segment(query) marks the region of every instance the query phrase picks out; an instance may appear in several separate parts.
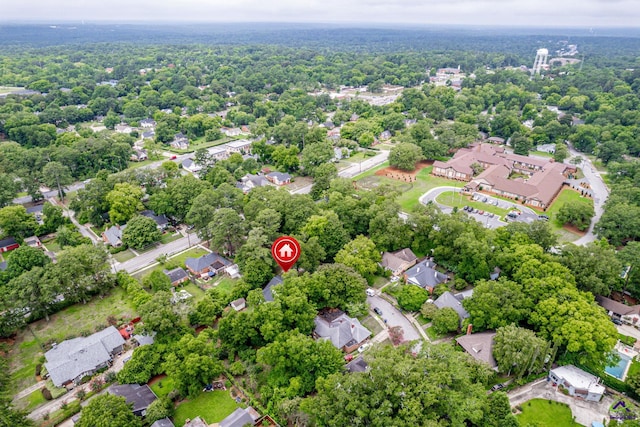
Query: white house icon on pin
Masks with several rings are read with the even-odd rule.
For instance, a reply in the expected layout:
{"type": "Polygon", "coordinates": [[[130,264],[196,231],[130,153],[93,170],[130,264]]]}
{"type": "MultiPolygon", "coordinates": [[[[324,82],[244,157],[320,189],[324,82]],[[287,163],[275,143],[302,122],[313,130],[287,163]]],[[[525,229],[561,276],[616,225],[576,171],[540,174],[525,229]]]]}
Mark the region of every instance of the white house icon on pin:
{"type": "Polygon", "coordinates": [[[293,249],[290,247],[288,243],[287,243],[278,250],[280,257],[285,258],[291,258],[293,253],[293,249]]]}

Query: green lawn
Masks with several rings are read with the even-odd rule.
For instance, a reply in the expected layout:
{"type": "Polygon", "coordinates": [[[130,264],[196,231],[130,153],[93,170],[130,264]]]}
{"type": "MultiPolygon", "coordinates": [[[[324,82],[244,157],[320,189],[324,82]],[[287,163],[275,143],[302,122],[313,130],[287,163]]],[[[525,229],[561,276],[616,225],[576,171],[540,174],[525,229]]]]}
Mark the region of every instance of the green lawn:
{"type": "Polygon", "coordinates": [[[389,283],[389,279],[388,279],[385,277],[380,276],[376,276],[372,285],[373,288],[379,289],[388,283],[389,283]]]}
{"type": "Polygon", "coordinates": [[[210,252],[198,247],[194,247],[185,252],[170,258],[168,262],[175,264],[177,263],[180,266],[184,267],[185,260],[188,258],[197,258],[203,255],[205,255],[210,252]]]}
{"type": "Polygon", "coordinates": [[[174,380],[170,377],[165,377],[160,380],[153,383],[150,387],[155,394],[160,398],[169,394],[174,388],[174,380]]]}
{"type": "Polygon", "coordinates": [[[121,252],[115,253],[117,254],[112,255],[115,260],[121,263],[131,259],[135,257],[135,254],[128,249],[121,252]]]}
{"type": "Polygon", "coordinates": [[[150,159],[148,160],[140,161],[138,162],[134,161],[130,161],[129,160],[127,169],[132,170],[130,169],[135,169],[143,167],[153,163],[161,159],[155,160],[150,159]]]}
{"type": "Polygon", "coordinates": [[[205,297],[205,292],[197,286],[194,284],[190,282],[186,282],[186,285],[182,287],[193,296],[193,301],[197,302],[201,300],[205,297]]]}
{"type": "Polygon", "coordinates": [[[119,319],[124,317],[131,318],[135,317],[135,313],[121,288],[115,288],[104,298],[96,297],[86,304],[76,304],[61,311],[51,316],[49,322],[42,320],[32,323],[17,334],[15,343],[10,352],[12,386],[9,391],[15,393],[35,383],[35,367],[43,353],[40,344],[44,345],[48,341],[61,342],[72,335],[79,336],[84,331],[93,333],[97,328],[101,329],[107,326],[107,316],[112,315],[119,319]]]}
{"type": "Polygon", "coordinates": [[[580,424],[574,422],[570,408],[566,404],[542,399],[533,399],[522,404],[522,413],[516,416],[521,425],[526,425],[531,424],[542,427],[569,427],[580,426],[580,424]]]}
{"type": "Polygon", "coordinates": [[[415,182],[410,183],[382,176],[373,176],[377,170],[382,169],[388,166],[387,161],[380,166],[357,176],[363,188],[371,188],[382,185],[388,185],[401,193],[397,200],[404,212],[411,212],[419,203],[419,198],[428,191],[436,187],[445,186],[462,187],[464,183],[431,175],[432,166],[423,169],[417,174],[415,182]]]}
{"type": "Polygon", "coordinates": [[[554,155],[550,153],[542,151],[532,151],[528,154],[542,157],[553,158],[554,155]]]}
{"type": "Polygon", "coordinates": [[[233,289],[237,283],[238,279],[232,279],[228,277],[223,277],[218,283],[215,287],[216,288],[221,292],[227,294],[231,293],[233,289]]]}
{"type": "Polygon", "coordinates": [[[632,377],[632,375],[636,374],[636,373],[640,372],[640,362],[635,359],[634,358],[627,374],[627,378],[632,377]]]}
{"type": "Polygon", "coordinates": [[[578,202],[586,204],[593,206],[593,200],[589,198],[584,197],[578,192],[572,189],[568,188],[564,188],[557,197],[552,204],[547,210],[546,214],[551,218],[551,224],[556,228],[562,228],[563,224],[559,223],[556,218],[559,211],[561,207],[565,204],[569,202],[578,202]]]}
{"type": "Polygon", "coordinates": [[[465,206],[470,206],[479,210],[491,212],[499,216],[504,217],[510,210],[497,207],[491,204],[485,203],[478,201],[474,201],[468,196],[459,194],[459,192],[448,191],[440,194],[436,199],[437,202],[448,206],[461,208],[465,206]]]}
{"type": "Polygon", "coordinates": [[[366,327],[368,330],[372,332],[372,337],[376,335],[382,331],[383,329],[381,325],[372,317],[368,315],[361,321],[362,325],[366,327]]]}
{"type": "Polygon", "coordinates": [[[446,337],[446,334],[440,334],[435,331],[433,326],[430,327],[425,330],[425,331],[430,340],[433,341],[446,337]]]}
{"type": "Polygon", "coordinates": [[[42,241],[42,243],[46,248],[48,250],[52,252],[57,253],[61,252],[62,250],[58,243],[57,243],[56,239],[48,239],[50,240],[42,241]]]}
{"type": "Polygon", "coordinates": [[[15,400],[15,404],[16,408],[27,412],[28,413],[32,411],[39,406],[45,403],[46,401],[40,389],[16,401],[15,400]]]}
{"type": "Polygon", "coordinates": [[[163,244],[166,244],[179,239],[183,236],[179,233],[171,233],[167,232],[167,233],[162,234],[160,242],[163,244]]]}
{"type": "Polygon", "coordinates": [[[200,415],[207,423],[218,423],[228,416],[240,406],[231,398],[229,391],[219,391],[215,391],[202,393],[194,399],[189,400],[179,405],[176,409],[173,419],[175,425],[182,426],[187,418],[192,419],[200,415]]]}

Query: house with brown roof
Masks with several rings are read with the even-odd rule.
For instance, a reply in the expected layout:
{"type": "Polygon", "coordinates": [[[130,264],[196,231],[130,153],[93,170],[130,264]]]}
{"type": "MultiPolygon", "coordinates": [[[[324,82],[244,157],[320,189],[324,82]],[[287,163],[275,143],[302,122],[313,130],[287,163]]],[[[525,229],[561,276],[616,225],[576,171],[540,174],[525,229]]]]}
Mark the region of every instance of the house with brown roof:
{"type": "Polygon", "coordinates": [[[629,306],[622,303],[603,296],[596,296],[596,302],[605,309],[607,313],[611,318],[620,320],[635,325],[640,321],[640,304],[632,306],[629,306]]]}
{"type": "Polygon", "coordinates": [[[435,161],[432,174],[452,179],[469,181],[464,190],[468,192],[485,191],[521,201],[535,207],[546,209],[562,189],[569,173],[575,171],[574,167],[560,163],[556,163],[550,160],[534,158],[505,152],[504,147],[481,143],[458,150],[452,159],[446,162],[435,161]],[[483,169],[476,177],[478,167],[483,169]]]}
{"type": "Polygon", "coordinates": [[[469,334],[456,338],[456,342],[469,354],[475,359],[488,365],[493,369],[497,371],[497,363],[493,355],[494,338],[496,333],[493,331],[487,331],[473,334],[469,334]]]}
{"type": "Polygon", "coordinates": [[[408,269],[415,265],[418,258],[408,247],[394,252],[383,252],[380,266],[391,271],[394,276],[400,276],[408,269]]]}

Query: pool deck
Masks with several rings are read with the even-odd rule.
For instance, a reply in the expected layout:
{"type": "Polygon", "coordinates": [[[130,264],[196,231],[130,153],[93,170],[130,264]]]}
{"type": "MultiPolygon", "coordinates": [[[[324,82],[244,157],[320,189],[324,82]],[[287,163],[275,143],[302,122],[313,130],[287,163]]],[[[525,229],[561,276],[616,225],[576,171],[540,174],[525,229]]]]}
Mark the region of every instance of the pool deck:
{"type": "Polygon", "coordinates": [[[611,374],[605,370],[605,373],[614,377],[622,381],[625,381],[629,370],[633,360],[637,357],[639,353],[634,349],[619,342],[618,343],[613,350],[617,351],[621,355],[623,355],[629,358],[628,362],[626,363],[625,368],[620,378],[616,376],[611,374]]]}

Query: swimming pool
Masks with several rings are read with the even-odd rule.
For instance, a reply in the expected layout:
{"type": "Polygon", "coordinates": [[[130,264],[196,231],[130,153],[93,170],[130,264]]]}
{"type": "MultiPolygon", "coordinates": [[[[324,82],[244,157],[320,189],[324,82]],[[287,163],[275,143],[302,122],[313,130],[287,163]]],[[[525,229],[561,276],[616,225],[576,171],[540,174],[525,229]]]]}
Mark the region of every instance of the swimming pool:
{"type": "Polygon", "coordinates": [[[618,353],[620,360],[616,365],[612,366],[608,366],[605,368],[605,372],[610,375],[620,380],[624,381],[624,377],[627,367],[631,360],[630,357],[622,353],[618,353]]]}

